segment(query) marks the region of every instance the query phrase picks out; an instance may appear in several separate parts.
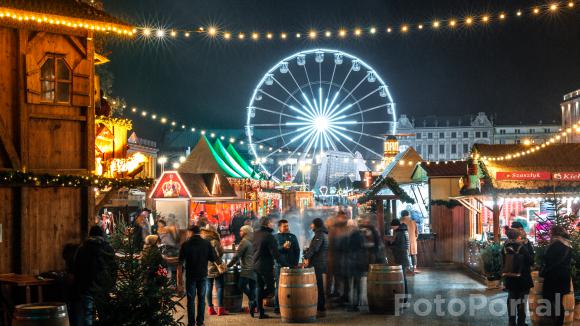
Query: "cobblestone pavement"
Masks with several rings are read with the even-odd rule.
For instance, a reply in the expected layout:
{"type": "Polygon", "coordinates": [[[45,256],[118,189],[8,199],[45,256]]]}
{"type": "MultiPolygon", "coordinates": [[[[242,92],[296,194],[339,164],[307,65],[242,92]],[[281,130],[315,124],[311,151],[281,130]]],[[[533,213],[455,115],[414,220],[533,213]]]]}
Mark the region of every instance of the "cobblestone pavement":
{"type": "MultiPolygon", "coordinates": [[[[359,313],[346,312],[344,308],[336,307],[329,310],[326,317],[318,319],[316,324],[353,325],[422,325],[483,325],[507,325],[506,305],[507,293],[499,290],[486,290],[486,288],[463,271],[448,267],[442,267],[435,269],[425,269],[421,273],[409,278],[409,289],[412,296],[409,302],[410,308],[405,309],[401,316],[370,315],[363,307],[359,313]],[[438,310],[435,303],[436,299],[445,301],[440,303],[438,310]],[[471,313],[469,302],[473,303],[471,313]],[[483,304],[483,299],[487,299],[487,304],[483,304]],[[431,312],[427,307],[431,303],[431,312]],[[460,314],[464,308],[465,312],[460,314]]],[[[264,326],[282,324],[280,317],[274,314],[271,308],[266,312],[274,318],[264,320],[252,319],[246,314],[234,314],[227,316],[206,316],[205,324],[209,326],[220,325],[245,325],[251,323],[264,326]]],[[[176,318],[183,317],[182,321],[187,323],[184,311],[180,311],[176,314],[176,318]]],[[[185,307],[185,298],[182,303],[185,307]]]]}

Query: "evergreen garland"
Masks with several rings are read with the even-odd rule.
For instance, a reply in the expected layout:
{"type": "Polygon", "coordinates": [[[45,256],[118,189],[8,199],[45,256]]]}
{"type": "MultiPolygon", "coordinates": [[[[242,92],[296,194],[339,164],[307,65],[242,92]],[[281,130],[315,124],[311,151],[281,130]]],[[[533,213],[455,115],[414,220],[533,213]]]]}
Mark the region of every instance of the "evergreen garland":
{"type": "Polygon", "coordinates": [[[47,187],[93,187],[101,189],[110,188],[148,188],[154,183],[154,179],[148,178],[126,179],[107,178],[99,176],[75,175],[63,175],[39,174],[14,170],[9,171],[0,171],[0,186],[24,186],[47,187]]]}
{"type": "Polygon", "coordinates": [[[414,204],[415,200],[406,193],[393,178],[387,177],[379,176],[373,183],[369,189],[363,196],[358,199],[358,202],[362,204],[373,199],[373,198],[380,190],[386,186],[392,191],[394,195],[398,197],[399,200],[405,203],[414,204]]]}
{"type": "Polygon", "coordinates": [[[462,206],[462,205],[459,201],[452,199],[448,201],[444,200],[434,200],[430,202],[430,205],[433,206],[444,206],[448,208],[453,208],[458,206],[462,206]]]}

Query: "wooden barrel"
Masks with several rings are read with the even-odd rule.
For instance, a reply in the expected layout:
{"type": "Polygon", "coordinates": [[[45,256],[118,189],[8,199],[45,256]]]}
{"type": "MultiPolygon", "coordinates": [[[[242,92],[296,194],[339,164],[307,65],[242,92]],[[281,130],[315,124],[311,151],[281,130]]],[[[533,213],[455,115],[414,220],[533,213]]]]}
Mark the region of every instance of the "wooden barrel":
{"type": "MultiPolygon", "coordinates": [[[[243,297],[242,293],[239,288],[239,283],[240,273],[238,265],[227,270],[223,275],[224,279],[223,297],[223,301],[224,307],[227,311],[232,312],[242,312],[242,301],[243,297]]],[[[217,291],[216,285],[214,281],[213,300],[214,306],[218,308],[217,291]]]]}
{"type": "Polygon", "coordinates": [[[14,326],[69,326],[68,314],[66,305],[61,303],[38,303],[34,304],[28,304],[18,305],[15,307],[12,324],[14,326]]]}
{"type": "Polygon", "coordinates": [[[395,310],[396,294],[405,294],[404,278],[402,266],[391,266],[383,264],[371,264],[368,275],[367,286],[367,293],[369,309],[370,313],[383,314],[394,314],[395,310]]]}
{"type": "Polygon", "coordinates": [[[299,323],[314,322],[316,319],[318,295],[316,279],[314,268],[295,269],[287,268],[282,268],[280,273],[279,290],[278,288],[280,311],[281,317],[283,322],[292,323],[299,323]]]}

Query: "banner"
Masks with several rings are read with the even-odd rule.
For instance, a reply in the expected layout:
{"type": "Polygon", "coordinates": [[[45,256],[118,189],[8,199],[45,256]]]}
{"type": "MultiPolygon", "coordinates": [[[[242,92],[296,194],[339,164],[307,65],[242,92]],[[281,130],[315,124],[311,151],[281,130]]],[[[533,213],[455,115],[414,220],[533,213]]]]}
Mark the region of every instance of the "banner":
{"type": "Polygon", "coordinates": [[[538,181],[551,180],[551,172],[542,171],[540,172],[496,172],[496,180],[515,181],[538,181]]]}

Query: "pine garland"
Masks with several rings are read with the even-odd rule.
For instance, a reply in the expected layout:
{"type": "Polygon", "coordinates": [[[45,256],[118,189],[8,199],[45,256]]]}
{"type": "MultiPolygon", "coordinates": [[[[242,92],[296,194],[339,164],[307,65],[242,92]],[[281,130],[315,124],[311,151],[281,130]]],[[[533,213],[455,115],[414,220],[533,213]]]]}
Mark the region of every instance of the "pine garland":
{"type": "Polygon", "coordinates": [[[444,206],[448,208],[453,208],[458,206],[462,206],[462,205],[459,201],[452,199],[448,201],[444,200],[434,200],[430,202],[430,205],[433,206],[444,206]]]}
{"type": "Polygon", "coordinates": [[[94,187],[99,189],[112,188],[148,188],[154,183],[154,179],[148,178],[126,179],[107,178],[99,176],[75,175],[63,175],[39,174],[13,170],[11,171],[4,171],[0,172],[0,186],[23,186],[46,187],[94,187]]]}
{"type": "Polygon", "coordinates": [[[380,176],[373,183],[369,189],[363,196],[359,198],[358,202],[362,204],[373,199],[373,198],[380,190],[386,186],[392,191],[394,195],[398,197],[398,199],[405,203],[414,204],[415,200],[408,195],[399,185],[393,178],[380,176]]]}

